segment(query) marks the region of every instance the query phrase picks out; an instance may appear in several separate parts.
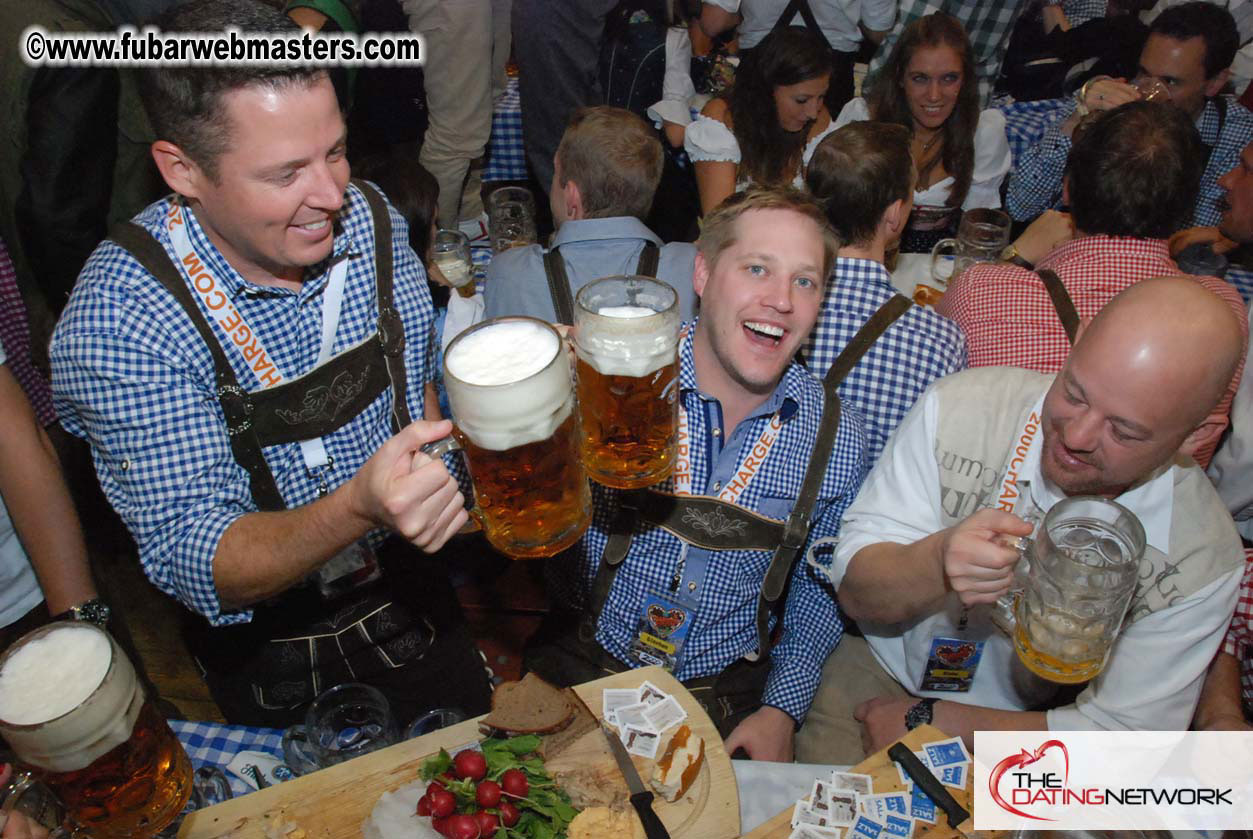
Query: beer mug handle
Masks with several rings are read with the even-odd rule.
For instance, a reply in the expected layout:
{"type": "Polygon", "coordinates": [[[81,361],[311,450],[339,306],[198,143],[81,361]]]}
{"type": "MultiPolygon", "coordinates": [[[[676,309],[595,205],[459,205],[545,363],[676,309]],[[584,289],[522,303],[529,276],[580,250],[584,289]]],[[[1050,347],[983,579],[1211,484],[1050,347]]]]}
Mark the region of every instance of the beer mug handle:
{"type": "Polygon", "coordinates": [[[307,730],[304,725],[297,724],[290,727],[282,733],[281,746],[285,761],[288,766],[296,775],[302,776],[322,768],[308,740],[307,730]]]}
{"type": "MultiPolygon", "coordinates": [[[[451,452],[461,450],[462,446],[454,436],[450,435],[442,439],[425,444],[420,448],[423,453],[434,459],[438,459],[451,452]]],[[[478,527],[470,526],[470,530],[461,532],[472,532],[483,527],[483,521],[481,511],[476,503],[468,512],[472,520],[478,527]]]]}
{"type": "Polygon", "coordinates": [[[426,444],[421,447],[421,451],[433,459],[441,458],[445,455],[453,451],[461,450],[461,445],[454,436],[450,435],[446,437],[426,444]]]}
{"type": "Polygon", "coordinates": [[[954,259],[953,265],[955,271],[956,265],[955,259],[958,246],[958,240],[954,238],[945,238],[935,244],[931,253],[930,274],[934,282],[942,288],[946,287],[953,275],[952,271],[943,276],[937,272],[938,261],[943,251],[952,248],[954,259]]]}
{"type": "Polygon", "coordinates": [[[1028,537],[1011,537],[1003,540],[1005,545],[1017,551],[1019,559],[1015,567],[1012,581],[1008,590],[1000,596],[992,607],[990,616],[994,624],[1012,638],[1016,625],[1015,613],[1017,600],[1025,588],[1027,573],[1029,569],[1029,555],[1034,541],[1028,537]]]}

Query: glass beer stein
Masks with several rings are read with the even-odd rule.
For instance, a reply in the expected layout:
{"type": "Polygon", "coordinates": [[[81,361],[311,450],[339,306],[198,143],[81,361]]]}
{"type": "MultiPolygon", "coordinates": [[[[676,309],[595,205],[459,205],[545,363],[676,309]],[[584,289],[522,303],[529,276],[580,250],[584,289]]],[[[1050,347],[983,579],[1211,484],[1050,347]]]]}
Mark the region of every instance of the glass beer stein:
{"type": "Polygon", "coordinates": [[[1104,498],[1079,496],[1065,499],[1048,511],[1035,538],[1019,540],[1019,552],[1028,567],[1020,589],[1001,599],[997,606],[1001,623],[1010,634],[1019,659],[1032,672],[1048,681],[1066,684],[1086,682],[1102,672],[1133,595],[1146,542],[1143,528],[1137,517],[1121,505],[1104,498]]]}
{"type": "Polygon", "coordinates": [[[523,558],[551,556],[575,543],[587,529],[591,515],[590,489],[580,457],[578,413],[568,355],[560,335],[550,324],[535,318],[515,316],[490,319],[461,332],[448,346],[444,362],[445,382],[455,426],[454,438],[426,447],[432,457],[457,446],[462,449],[474,485],[475,513],[492,545],[508,556],[523,558]]]}
{"type": "Polygon", "coordinates": [[[153,836],[177,818],[192,792],[192,765],[177,739],[143,692],[130,661],[108,632],[90,623],[56,622],[36,630],[16,642],[0,659],[0,734],[9,744],[18,759],[55,792],[78,827],[75,833],[102,839],[129,839],[153,836]]]}
{"type": "Polygon", "coordinates": [[[958,230],[958,237],[944,239],[936,243],[932,250],[932,277],[938,284],[945,285],[975,263],[998,261],[1002,252],[1009,243],[1011,227],[1010,217],[1004,211],[987,208],[976,208],[964,212],[958,230]],[[950,275],[939,271],[937,263],[943,251],[952,249],[955,257],[950,275]]]}
{"type": "Polygon", "coordinates": [[[629,489],[647,486],[663,480],[673,468],[678,439],[678,353],[679,321],[677,293],[668,284],[642,276],[619,276],[596,280],[578,291],[574,313],[577,391],[582,425],[582,459],[590,478],[610,487],[629,489]]]}

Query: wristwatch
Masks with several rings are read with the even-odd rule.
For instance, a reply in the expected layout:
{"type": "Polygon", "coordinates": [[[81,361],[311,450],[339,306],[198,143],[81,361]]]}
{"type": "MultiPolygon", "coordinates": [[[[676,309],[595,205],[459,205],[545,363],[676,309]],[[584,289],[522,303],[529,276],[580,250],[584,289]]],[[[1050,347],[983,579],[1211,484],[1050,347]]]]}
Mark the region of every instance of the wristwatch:
{"type": "Polygon", "coordinates": [[[1021,255],[1013,242],[1004,248],[1000,255],[1001,260],[1007,262],[1014,264],[1029,270],[1034,270],[1035,265],[1021,255]]]}
{"type": "Polygon", "coordinates": [[[912,730],[922,725],[931,724],[933,717],[933,707],[938,700],[934,698],[925,698],[920,700],[908,709],[905,714],[905,723],[907,730],[912,730]]]}
{"type": "Polygon", "coordinates": [[[95,598],[72,607],[65,611],[52,617],[54,621],[63,620],[91,622],[103,628],[107,625],[111,615],[111,608],[106,602],[99,598],[95,598]]]}

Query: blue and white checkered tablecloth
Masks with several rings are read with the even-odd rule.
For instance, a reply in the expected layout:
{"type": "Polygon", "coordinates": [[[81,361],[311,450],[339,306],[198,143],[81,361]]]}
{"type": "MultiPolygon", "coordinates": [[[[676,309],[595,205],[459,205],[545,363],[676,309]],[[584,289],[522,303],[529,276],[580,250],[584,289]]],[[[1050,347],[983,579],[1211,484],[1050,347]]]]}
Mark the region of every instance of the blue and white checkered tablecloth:
{"type": "Polygon", "coordinates": [[[514,77],[508,80],[506,90],[495,102],[490,136],[488,160],[482,177],[482,181],[518,181],[528,179],[528,174],[522,135],[522,123],[518,79],[514,77]]]}
{"type": "Polygon", "coordinates": [[[228,725],[211,722],[169,720],[169,724],[190,758],[194,768],[211,765],[221,768],[229,779],[233,795],[238,797],[254,790],[245,782],[226,770],[226,766],[238,752],[247,750],[264,752],[282,761],[283,756],[281,746],[282,730],[228,725]]]}

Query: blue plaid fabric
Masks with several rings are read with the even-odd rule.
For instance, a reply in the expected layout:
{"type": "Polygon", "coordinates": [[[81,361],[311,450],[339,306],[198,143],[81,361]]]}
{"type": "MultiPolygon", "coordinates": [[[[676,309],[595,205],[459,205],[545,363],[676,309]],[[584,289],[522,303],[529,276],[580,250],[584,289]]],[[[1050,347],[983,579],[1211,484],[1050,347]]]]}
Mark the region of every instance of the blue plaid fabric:
{"type": "Polygon", "coordinates": [[[905,26],[916,19],[940,11],[948,13],[963,23],[971,42],[978,79],[981,107],[988,107],[995,82],[1000,73],[1006,46],[1023,0],[901,0],[896,24],[875,53],[869,65],[868,78],[878,74],[905,26]]]}
{"type": "Polygon", "coordinates": [[[1225,279],[1237,290],[1246,303],[1253,304],[1253,268],[1231,264],[1228,269],[1225,279]]]}
{"type": "MultiPolygon", "coordinates": [[[[1005,209],[1019,222],[1031,219],[1060,202],[1062,178],[1072,141],[1060,131],[1060,124],[1074,111],[1075,103],[1068,98],[1016,104],[1003,107],[1014,166],[1010,178],[1005,209]]],[[[1216,226],[1221,216],[1220,201],[1225,191],[1217,184],[1219,178],[1238,164],[1240,153],[1253,137],[1253,114],[1238,103],[1234,97],[1226,96],[1227,112],[1221,136],[1218,135],[1219,120],[1218,107],[1212,99],[1207,103],[1197,124],[1203,142],[1213,147],[1201,180],[1201,190],[1195,206],[1192,226],[1216,226]]]]}
{"type": "Polygon", "coordinates": [[[1105,17],[1107,10],[1107,0],[1066,0],[1062,4],[1065,15],[1070,26],[1074,27],[1091,20],[1105,17]]]}
{"type": "MultiPolygon", "coordinates": [[[[237,518],[256,510],[247,475],[232,457],[222,411],[214,394],[214,370],[209,350],[176,300],[120,246],[105,240],[89,258],[55,332],[51,348],[54,400],[66,430],[89,441],[101,487],[134,536],[145,573],[155,585],[219,626],[249,621],[251,610],[223,611],[214,585],[212,559],[221,536],[237,518]]],[[[190,209],[187,216],[191,245],[223,283],[237,308],[288,380],[312,369],[319,350],[322,300],[331,260],[350,259],[341,317],[332,350],[337,355],[373,334],[377,326],[373,228],[365,198],[351,185],[339,214],[332,259],[310,270],[300,292],[258,286],[245,282],[209,241],[190,209]]],[[[285,502],[292,508],[315,500],[323,477],[332,488],[344,483],[390,436],[391,389],[386,390],[353,420],[323,440],[334,463],[314,476],[308,473],[296,443],[264,448],[264,454],[285,502]]],[[[415,419],[422,417],[424,383],[432,379],[433,309],[423,267],[410,248],[405,220],[392,208],[394,279],[394,305],[404,322],[409,411],[415,419]]],[[[169,198],[151,204],[135,219],[173,254],[164,225],[169,198]]],[[[244,389],[259,389],[260,384],[239,353],[228,346],[224,353],[244,389]]]]}
{"type": "MultiPolygon", "coordinates": [[[[966,340],[958,325],[926,306],[913,306],[888,328],[849,373],[837,390],[843,404],[857,409],[865,419],[870,466],[875,463],[891,433],[933,380],[968,367],[966,340]]],[[[803,353],[808,368],[818,376],[824,376],[842,350],[871,316],[897,293],[891,283],[890,274],[881,263],[866,259],[839,257],[832,272],[817,324],[803,353]]]]}
{"type": "Polygon", "coordinates": [[[196,769],[206,766],[216,766],[224,771],[229,781],[233,795],[237,797],[252,792],[253,788],[232,773],[226,771],[226,767],[239,751],[260,751],[271,755],[277,759],[283,760],[281,744],[283,730],[222,725],[217,723],[169,720],[169,725],[180,741],[196,769]]]}
{"type": "MultiPolygon", "coordinates": [[[[820,382],[797,364],[790,365],[774,394],[724,440],[720,403],[697,390],[692,357],[692,330],[680,342],[680,397],[688,414],[694,492],[716,495],[751,451],[776,410],[781,411],[782,430],[764,465],[740,497],[740,505],[777,521],[786,520],[797,495],[817,432],[824,399],[820,382]]],[[[700,602],[675,676],[682,680],[718,673],[756,648],[755,609],[761,586],[772,553],[757,551],[705,551],[691,546],[683,563],[685,589],[692,566],[707,561],[705,578],[697,581],[700,602]]],[[[826,658],[842,636],[843,624],[834,596],[802,556],[795,566],[783,619],[785,632],[772,651],[772,668],[762,700],[801,721],[808,711],[826,658]]],[[[595,638],[611,654],[625,662],[645,596],[668,589],[671,577],[679,571],[684,543],[663,529],[636,527],[630,551],[615,578],[595,638]]],[[[813,515],[810,539],[836,536],[843,511],[856,495],[866,471],[864,427],[859,414],[845,410],[813,515]]],[[[593,483],[594,519],[584,540],[551,560],[549,571],[555,601],[577,605],[586,601],[618,507],[619,492],[593,483]]],[[[674,491],[671,479],[656,487],[663,492],[674,491]]]]}
{"type": "Polygon", "coordinates": [[[522,132],[522,120],[518,81],[517,77],[508,79],[506,90],[495,102],[492,120],[487,163],[482,176],[482,181],[511,181],[524,180],[528,178],[522,132]]]}

